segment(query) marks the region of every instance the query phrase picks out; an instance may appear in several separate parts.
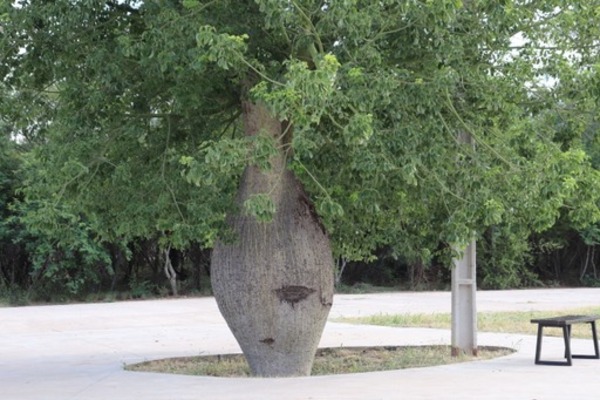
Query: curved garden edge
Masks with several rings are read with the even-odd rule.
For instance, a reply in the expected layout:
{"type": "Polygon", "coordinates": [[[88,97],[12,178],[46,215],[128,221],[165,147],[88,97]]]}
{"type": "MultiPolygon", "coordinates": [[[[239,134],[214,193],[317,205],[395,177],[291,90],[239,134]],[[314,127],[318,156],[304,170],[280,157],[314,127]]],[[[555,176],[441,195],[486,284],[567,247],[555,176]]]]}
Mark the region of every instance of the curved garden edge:
{"type": "MultiPolygon", "coordinates": [[[[311,376],[374,372],[434,366],[465,362],[481,361],[506,356],[516,352],[514,348],[495,346],[479,346],[477,357],[464,354],[457,357],[452,357],[450,345],[421,345],[409,346],[371,346],[349,347],[326,347],[318,349],[313,366],[311,376]]],[[[124,368],[130,371],[165,373],[201,376],[224,377],[251,377],[250,369],[242,354],[221,354],[215,355],[169,358],[149,361],[128,365],[124,368]]]]}

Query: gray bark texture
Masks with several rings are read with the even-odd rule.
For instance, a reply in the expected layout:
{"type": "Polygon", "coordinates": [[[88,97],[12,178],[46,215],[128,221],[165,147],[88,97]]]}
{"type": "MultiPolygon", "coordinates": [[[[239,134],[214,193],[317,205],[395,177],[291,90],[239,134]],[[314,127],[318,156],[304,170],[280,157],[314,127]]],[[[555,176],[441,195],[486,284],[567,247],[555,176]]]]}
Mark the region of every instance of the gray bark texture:
{"type": "MultiPolygon", "coordinates": [[[[283,153],[272,160],[272,169],[265,172],[253,166],[247,167],[241,180],[237,201],[240,206],[253,194],[268,193],[276,206],[276,212],[271,223],[259,222],[253,217],[241,213],[229,217],[229,224],[238,236],[234,243],[218,243],[213,250],[211,272],[212,287],[220,310],[241,347],[254,375],[261,376],[290,376],[309,375],[322,332],[333,300],[333,260],[328,237],[303,188],[292,172],[286,169],[283,153]]],[[[279,139],[282,135],[282,124],[271,116],[263,106],[245,102],[245,133],[251,135],[266,131],[279,139]]]]}

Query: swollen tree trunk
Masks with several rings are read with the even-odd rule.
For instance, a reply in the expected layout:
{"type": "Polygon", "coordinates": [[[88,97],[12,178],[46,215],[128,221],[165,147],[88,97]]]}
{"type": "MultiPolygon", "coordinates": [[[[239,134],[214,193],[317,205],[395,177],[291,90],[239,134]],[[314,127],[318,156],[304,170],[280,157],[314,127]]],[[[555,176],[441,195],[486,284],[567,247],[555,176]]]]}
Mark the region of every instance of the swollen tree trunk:
{"type": "MultiPolygon", "coordinates": [[[[263,376],[293,376],[310,374],[315,353],[332,303],[333,293],[333,260],[328,237],[301,184],[286,167],[284,156],[280,155],[272,160],[272,169],[266,172],[252,166],[247,167],[242,177],[237,199],[240,206],[253,194],[268,193],[277,208],[271,223],[260,222],[242,212],[229,218],[230,225],[237,235],[235,243],[218,243],[213,250],[211,272],[212,288],[221,312],[241,347],[254,375],[263,376]]],[[[249,136],[267,132],[277,138],[282,137],[282,125],[262,106],[251,103],[244,103],[245,131],[249,136]]]]}

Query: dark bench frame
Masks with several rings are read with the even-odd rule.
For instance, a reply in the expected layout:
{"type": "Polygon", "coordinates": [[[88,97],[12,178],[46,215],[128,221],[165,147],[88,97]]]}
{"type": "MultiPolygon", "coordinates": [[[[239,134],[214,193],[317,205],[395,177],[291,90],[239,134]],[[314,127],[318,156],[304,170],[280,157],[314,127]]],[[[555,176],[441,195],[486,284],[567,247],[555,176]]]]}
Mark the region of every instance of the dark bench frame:
{"type": "Polygon", "coordinates": [[[536,351],[535,364],[552,365],[557,365],[572,366],[572,358],[600,359],[600,354],[598,345],[598,341],[595,322],[600,318],[600,316],[596,315],[589,316],[587,315],[570,315],[551,318],[533,319],[530,322],[538,324],[538,329],[536,351]],[[565,351],[564,356],[567,361],[545,361],[540,359],[541,354],[543,331],[543,327],[562,327],[565,346],[565,351]],[[571,354],[571,348],[570,344],[571,334],[571,325],[585,323],[590,324],[592,333],[595,353],[594,355],[571,354]]]}

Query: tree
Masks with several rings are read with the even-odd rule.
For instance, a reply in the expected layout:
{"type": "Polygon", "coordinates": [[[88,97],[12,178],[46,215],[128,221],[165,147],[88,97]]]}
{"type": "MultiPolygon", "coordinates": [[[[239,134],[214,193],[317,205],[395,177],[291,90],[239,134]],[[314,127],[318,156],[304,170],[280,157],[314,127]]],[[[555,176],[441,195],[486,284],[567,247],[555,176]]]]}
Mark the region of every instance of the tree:
{"type": "Polygon", "coordinates": [[[437,252],[450,257],[452,248],[460,248],[487,227],[502,223],[546,230],[565,208],[574,221],[599,220],[596,191],[598,176],[578,143],[557,146],[554,127],[539,126],[542,114],[568,110],[552,99],[576,76],[576,71],[597,61],[594,18],[597,1],[572,6],[562,1],[358,1],[296,0],[214,1],[186,0],[126,1],[64,1],[3,3],[3,81],[14,93],[34,93],[49,101],[26,115],[37,123],[44,120],[43,144],[34,151],[39,176],[26,190],[27,199],[51,209],[62,203],[91,223],[100,241],[147,236],[164,231],[164,246],[183,247],[193,239],[214,248],[212,271],[215,296],[255,375],[296,375],[308,373],[333,295],[333,256],[353,260],[369,257],[378,246],[389,246],[413,262],[427,262],[437,252]],[[570,50],[582,55],[581,67],[565,61],[570,50]],[[517,34],[527,39],[518,58],[513,40],[517,34]],[[466,132],[473,138],[475,149],[457,139],[466,132]],[[560,78],[558,86],[542,84],[560,78]]]}
{"type": "Polygon", "coordinates": [[[1,118],[0,121],[0,251],[2,255],[0,259],[0,290],[4,292],[12,285],[16,285],[21,284],[25,275],[22,266],[22,249],[13,242],[13,238],[15,234],[15,230],[8,221],[12,215],[10,207],[16,196],[15,190],[18,181],[17,172],[19,166],[20,160],[14,144],[9,139],[8,131],[1,118]]]}

